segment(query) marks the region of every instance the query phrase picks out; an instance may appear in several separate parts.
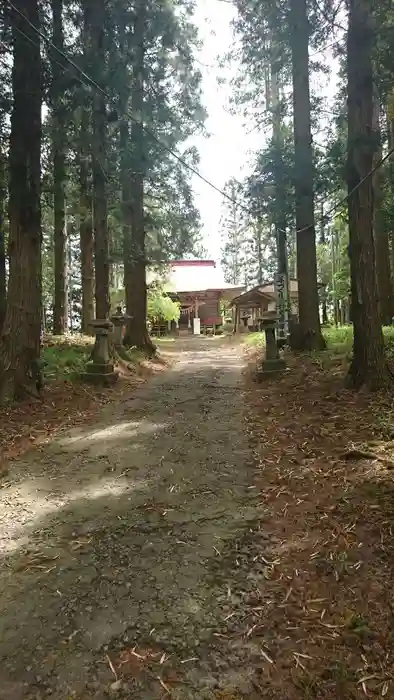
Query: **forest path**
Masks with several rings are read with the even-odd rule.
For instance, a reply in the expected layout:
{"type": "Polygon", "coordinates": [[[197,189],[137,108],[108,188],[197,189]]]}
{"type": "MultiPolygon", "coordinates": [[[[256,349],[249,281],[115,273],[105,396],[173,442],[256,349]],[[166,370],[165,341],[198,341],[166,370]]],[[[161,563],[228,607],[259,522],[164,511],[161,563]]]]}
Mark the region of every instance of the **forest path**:
{"type": "Polygon", "coordinates": [[[12,463],[10,480],[0,492],[1,526],[0,699],[7,700],[38,698],[96,700],[113,697],[153,700],[166,697],[188,700],[260,697],[253,689],[253,668],[262,651],[236,632],[247,604],[253,605],[253,589],[264,577],[263,569],[250,566],[255,531],[259,526],[259,505],[253,489],[252,455],[244,425],[241,374],[243,363],[242,348],[230,340],[201,338],[167,344],[178,357],[174,366],[118,402],[101,409],[94,424],[58,434],[48,445],[33,449],[12,463]]]}

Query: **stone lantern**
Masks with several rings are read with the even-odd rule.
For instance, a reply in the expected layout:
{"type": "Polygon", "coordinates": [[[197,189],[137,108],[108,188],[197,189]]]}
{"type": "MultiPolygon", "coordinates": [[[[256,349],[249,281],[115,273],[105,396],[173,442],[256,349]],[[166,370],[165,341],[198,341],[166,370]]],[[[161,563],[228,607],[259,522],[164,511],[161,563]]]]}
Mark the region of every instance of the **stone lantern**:
{"type": "Polygon", "coordinates": [[[114,344],[115,348],[119,348],[123,346],[123,334],[124,328],[127,323],[133,316],[121,313],[121,309],[118,308],[113,316],[111,316],[111,321],[113,325],[112,340],[114,344]]]}
{"type": "Polygon", "coordinates": [[[264,319],[260,322],[265,333],[266,349],[265,358],[261,366],[258,370],[258,377],[263,378],[280,374],[286,369],[286,364],[284,359],[279,354],[278,345],[276,339],[276,319],[264,319]]]}
{"type": "Polygon", "coordinates": [[[96,384],[109,385],[113,384],[118,378],[118,374],[114,369],[114,365],[111,357],[110,348],[110,336],[112,335],[114,327],[112,322],[108,319],[93,319],[90,324],[96,337],[95,343],[91,358],[86,367],[86,372],[81,376],[85,381],[96,384]]]}

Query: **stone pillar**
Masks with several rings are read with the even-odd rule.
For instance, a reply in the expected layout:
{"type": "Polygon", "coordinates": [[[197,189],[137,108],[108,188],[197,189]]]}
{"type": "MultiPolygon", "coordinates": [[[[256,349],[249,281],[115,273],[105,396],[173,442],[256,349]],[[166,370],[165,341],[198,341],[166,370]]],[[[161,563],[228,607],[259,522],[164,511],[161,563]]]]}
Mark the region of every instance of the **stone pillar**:
{"type": "Polygon", "coordinates": [[[86,372],[81,376],[85,381],[96,384],[109,385],[114,383],[118,377],[118,373],[114,371],[114,365],[111,359],[110,352],[110,337],[113,333],[114,326],[110,320],[106,319],[93,319],[90,324],[96,337],[91,359],[86,366],[86,372]]]}
{"type": "Polygon", "coordinates": [[[116,314],[111,317],[111,321],[113,325],[112,340],[116,348],[123,346],[123,329],[127,323],[132,317],[126,314],[116,314]]]}
{"type": "Polygon", "coordinates": [[[265,334],[266,348],[265,358],[261,366],[258,370],[258,378],[260,379],[269,376],[275,376],[282,373],[286,368],[286,364],[284,359],[280,357],[276,336],[276,319],[263,320],[262,323],[265,334]]]}

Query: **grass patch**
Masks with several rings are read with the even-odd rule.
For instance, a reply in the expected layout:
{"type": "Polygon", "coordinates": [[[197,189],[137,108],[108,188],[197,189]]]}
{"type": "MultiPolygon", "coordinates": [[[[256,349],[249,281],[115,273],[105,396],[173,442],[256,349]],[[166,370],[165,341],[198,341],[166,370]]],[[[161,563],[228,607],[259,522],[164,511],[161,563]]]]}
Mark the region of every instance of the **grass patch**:
{"type": "MultiPolygon", "coordinates": [[[[350,324],[349,326],[328,327],[323,329],[323,334],[326,340],[328,351],[334,355],[347,355],[351,356],[353,341],[353,328],[350,324]]],[[[387,326],[383,328],[384,341],[386,347],[386,351],[389,357],[394,357],[394,326],[387,326]]]]}
{"type": "Polygon", "coordinates": [[[264,346],[265,344],[265,333],[263,332],[251,332],[253,333],[249,333],[244,336],[244,341],[246,345],[253,347],[257,347],[264,346]]]}
{"type": "MultiPolygon", "coordinates": [[[[91,354],[94,341],[94,337],[75,334],[76,335],[58,336],[49,336],[45,339],[41,353],[41,358],[43,362],[44,381],[49,382],[54,381],[73,380],[77,379],[86,369],[86,365],[91,354]]],[[[143,352],[135,348],[122,348],[121,356],[118,361],[124,366],[132,365],[138,367],[147,359],[143,352]]]]}
{"type": "Polygon", "coordinates": [[[92,350],[93,342],[93,338],[89,336],[77,335],[71,336],[51,336],[45,340],[42,350],[41,355],[44,365],[44,377],[49,380],[58,379],[70,379],[81,373],[84,369],[87,361],[92,350]]]}
{"type": "Polygon", "coordinates": [[[333,326],[331,327],[327,327],[323,329],[323,335],[326,341],[328,351],[334,355],[351,354],[353,341],[353,326],[339,326],[337,327],[333,326]]]}

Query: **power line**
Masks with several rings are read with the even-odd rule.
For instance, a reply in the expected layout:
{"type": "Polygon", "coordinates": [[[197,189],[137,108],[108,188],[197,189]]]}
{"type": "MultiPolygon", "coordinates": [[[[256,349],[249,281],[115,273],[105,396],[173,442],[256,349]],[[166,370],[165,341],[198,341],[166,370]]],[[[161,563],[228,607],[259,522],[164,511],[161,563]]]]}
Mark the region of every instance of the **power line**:
{"type": "MultiPolygon", "coordinates": [[[[194,174],[223,197],[253,216],[256,213],[244,204],[234,199],[206,178],[196,169],[185,161],[170,148],[149,129],[142,124],[127,110],[127,114],[131,121],[141,125],[142,129],[166,151],[182,165],[194,174]]],[[[6,0],[9,7],[27,22],[34,32],[39,36],[65,59],[87,82],[89,86],[94,88],[106,97],[109,103],[114,103],[113,98],[69,57],[64,51],[60,49],[13,4],[11,0],[6,0]]],[[[369,172],[363,177],[361,181],[324,215],[320,220],[325,220],[329,217],[358,190],[360,186],[372,176],[394,152],[394,147],[392,147],[385,156],[381,158],[369,172]]],[[[314,223],[295,231],[297,234],[313,228],[314,223]]],[[[32,39],[19,30],[27,39],[33,43],[32,39]]],[[[78,77],[80,84],[84,84],[82,79],[78,77]]]]}
{"type": "MultiPolygon", "coordinates": [[[[394,154],[394,145],[375,165],[352,189],[352,190],[345,195],[322,216],[319,221],[323,222],[330,218],[330,216],[338,210],[342,205],[348,201],[351,197],[369,178],[373,176],[376,171],[394,154]]],[[[314,223],[296,230],[296,233],[301,233],[314,227],[314,223]]],[[[324,198],[322,203],[328,199],[329,196],[324,198]]],[[[336,193],[332,193],[332,195],[336,193]]]]}
{"type": "Polygon", "coordinates": [[[350,198],[361,186],[365,182],[371,177],[372,177],[377,170],[393,155],[394,151],[394,146],[380,159],[371,170],[361,179],[359,183],[353,187],[351,191],[346,194],[337,204],[337,205],[330,210],[324,215],[323,219],[327,218],[343,204],[350,199],[350,198]]]}
{"type": "MultiPolygon", "coordinates": [[[[243,204],[235,200],[229,195],[205,177],[195,168],[189,164],[181,157],[177,154],[152,132],[149,128],[142,124],[132,115],[130,111],[126,112],[131,121],[140,125],[144,132],[154,140],[178,162],[226,199],[249,213],[249,209],[243,204]]],[[[58,47],[37,27],[9,0],[5,0],[12,10],[22,17],[38,36],[61,55],[85,80],[89,86],[95,88],[106,98],[109,103],[115,104],[113,98],[95,81],[82,69],[62,50],[58,47]]],[[[82,85],[83,80],[79,79],[82,85]]]]}
{"type": "MultiPolygon", "coordinates": [[[[115,103],[109,94],[68,56],[63,50],[58,47],[16,7],[11,0],[5,0],[11,9],[24,19],[37,35],[39,36],[71,65],[87,82],[92,87],[93,87],[106,97],[109,103],[115,103]]],[[[141,124],[142,129],[166,151],[182,165],[223,197],[249,214],[257,213],[251,212],[249,208],[241,202],[234,199],[200,173],[197,169],[190,165],[170,148],[147,127],[141,124]]],[[[127,110],[127,114],[132,122],[139,123],[137,119],[127,110]]],[[[17,29],[25,38],[34,44],[31,38],[18,28],[17,29]]],[[[78,78],[80,83],[84,85],[82,80],[78,78]]],[[[67,70],[63,65],[58,62],[57,63],[67,70]]]]}

